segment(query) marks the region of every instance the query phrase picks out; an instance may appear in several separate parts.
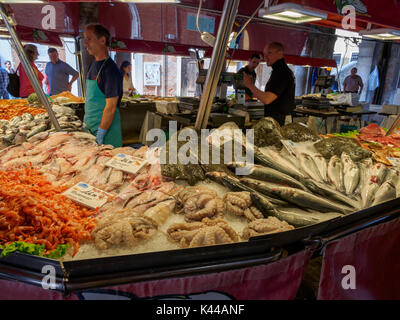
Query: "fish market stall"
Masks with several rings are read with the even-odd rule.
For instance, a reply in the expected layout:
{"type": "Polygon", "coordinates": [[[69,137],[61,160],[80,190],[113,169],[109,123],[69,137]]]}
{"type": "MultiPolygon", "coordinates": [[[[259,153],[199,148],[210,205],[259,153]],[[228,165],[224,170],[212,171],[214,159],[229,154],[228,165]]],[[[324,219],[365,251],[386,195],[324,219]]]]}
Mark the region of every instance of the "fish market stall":
{"type": "MultiPolygon", "coordinates": [[[[281,128],[272,118],[264,118],[253,125],[255,139],[251,142],[242,135],[238,137],[233,132],[242,132],[236,123],[226,123],[206,138],[207,151],[219,150],[219,164],[201,161],[161,161],[163,155],[173,154],[175,138],[172,134],[167,144],[159,148],[115,148],[106,145],[98,146],[93,136],[85,132],[54,132],[57,128],[32,134],[25,142],[14,141],[0,151],[0,242],[1,248],[0,269],[0,297],[55,299],[93,299],[118,295],[128,299],[184,295],[189,299],[202,292],[206,298],[266,299],[294,299],[308,263],[318,246],[347,233],[376,231],[368,226],[381,222],[383,214],[389,219],[398,214],[400,174],[396,167],[388,167],[372,158],[372,153],[361,146],[357,140],[344,137],[322,137],[301,124],[291,124],[281,128]],[[255,165],[247,168],[246,161],[228,161],[229,143],[247,151],[253,149],[255,165]],[[52,281],[46,282],[43,271],[44,266],[53,272],[52,281]],[[233,137],[220,143],[222,137],[233,137]],[[238,174],[248,168],[247,174],[238,174]]],[[[212,107],[212,100],[222,67],[224,48],[232,26],[238,1],[225,1],[225,8],[206,86],[208,92],[199,103],[199,115],[195,128],[197,132],[207,125],[212,107]]],[[[61,128],[64,120],[71,120],[66,106],[52,106],[55,118],[61,128]]],[[[190,155],[193,160],[204,160],[204,141],[191,144],[190,155]]],[[[397,230],[397,220],[386,221],[391,226],[379,231],[384,237],[397,230]]],[[[386,254],[395,258],[395,246],[388,246],[386,254]]],[[[188,141],[176,141],[180,148],[188,141]]],[[[333,254],[324,254],[327,259],[333,258],[333,254]]],[[[380,236],[374,239],[382,245],[380,236]]]]}

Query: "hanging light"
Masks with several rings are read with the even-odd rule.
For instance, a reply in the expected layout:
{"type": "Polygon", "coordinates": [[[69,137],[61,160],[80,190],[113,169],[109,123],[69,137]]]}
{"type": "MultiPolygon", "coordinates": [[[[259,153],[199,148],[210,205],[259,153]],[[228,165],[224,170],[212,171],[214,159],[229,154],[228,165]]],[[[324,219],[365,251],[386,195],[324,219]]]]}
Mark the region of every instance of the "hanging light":
{"type": "Polygon", "coordinates": [[[381,29],[362,30],[359,34],[364,37],[376,39],[381,40],[400,40],[400,30],[389,29],[379,28],[381,29]]]}
{"type": "Polygon", "coordinates": [[[277,5],[268,7],[261,8],[259,12],[259,17],[293,23],[306,23],[320,20],[327,19],[327,14],[308,9],[306,9],[302,6],[294,3],[285,3],[277,5]]]}

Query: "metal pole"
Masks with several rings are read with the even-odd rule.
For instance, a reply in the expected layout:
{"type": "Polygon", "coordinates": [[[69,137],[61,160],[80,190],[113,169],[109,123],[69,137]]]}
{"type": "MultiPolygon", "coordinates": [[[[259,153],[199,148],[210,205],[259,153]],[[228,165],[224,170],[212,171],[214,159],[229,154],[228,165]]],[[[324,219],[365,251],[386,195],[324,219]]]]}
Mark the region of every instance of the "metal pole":
{"type": "Polygon", "coordinates": [[[398,115],[397,118],[391,127],[386,134],[386,136],[388,136],[392,134],[395,129],[399,126],[400,122],[400,115],[398,115]]]}
{"type": "Polygon", "coordinates": [[[214,97],[226,56],[228,41],[236,16],[240,0],[225,0],[223,11],[215,44],[207,76],[203,93],[201,99],[195,126],[197,130],[207,127],[209,117],[214,97]]]}
{"type": "Polygon", "coordinates": [[[3,4],[0,4],[0,14],[10,34],[13,43],[20,60],[26,73],[28,77],[40,100],[45,107],[51,121],[54,126],[56,131],[62,131],[57,120],[50,104],[47,98],[31,64],[29,60],[26,55],[21,42],[16,32],[14,27],[16,23],[13,18],[14,17],[9,16],[3,4]]]}
{"type": "Polygon", "coordinates": [[[77,37],[75,40],[76,50],[75,54],[78,67],[80,83],[80,88],[82,97],[85,99],[86,97],[86,83],[85,74],[83,66],[83,61],[81,47],[80,41],[80,37],[77,37]]]}

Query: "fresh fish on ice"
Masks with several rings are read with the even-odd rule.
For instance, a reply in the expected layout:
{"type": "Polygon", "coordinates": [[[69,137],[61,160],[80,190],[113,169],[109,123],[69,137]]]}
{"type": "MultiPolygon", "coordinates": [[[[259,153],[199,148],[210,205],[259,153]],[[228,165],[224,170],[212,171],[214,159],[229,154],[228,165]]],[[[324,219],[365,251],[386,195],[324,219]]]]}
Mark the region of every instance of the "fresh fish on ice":
{"type": "Polygon", "coordinates": [[[331,183],[335,186],[337,190],[341,192],[345,192],[345,190],[343,178],[343,172],[342,168],[343,166],[341,161],[340,158],[335,155],[336,156],[332,156],[328,164],[328,178],[331,183]]]}
{"type": "Polygon", "coordinates": [[[358,187],[360,179],[360,171],[358,167],[347,153],[343,152],[341,156],[341,160],[343,165],[343,175],[345,190],[348,195],[349,195],[353,194],[357,187],[358,187]]]}
{"type": "Polygon", "coordinates": [[[290,162],[281,157],[279,153],[276,152],[269,148],[259,148],[257,152],[257,148],[254,153],[255,160],[259,161],[263,165],[270,167],[288,175],[296,179],[304,178],[306,176],[290,162]]]}
{"type": "Polygon", "coordinates": [[[313,155],[313,159],[318,169],[319,173],[322,178],[324,182],[328,182],[328,164],[325,158],[320,154],[315,154],[317,155],[313,155]]]}
{"type": "MultiPolygon", "coordinates": [[[[306,190],[305,186],[301,183],[295,179],[290,176],[271,168],[258,165],[254,165],[250,171],[248,177],[253,178],[259,180],[273,182],[287,185],[291,187],[298,188],[306,190]]],[[[233,169],[245,166],[245,163],[233,163],[227,166],[232,169],[233,169]]]]}
{"type": "Polygon", "coordinates": [[[323,182],[323,178],[322,178],[316,165],[312,157],[306,153],[302,153],[299,155],[299,159],[302,171],[304,172],[310,177],[314,180],[318,182],[323,182]]]}
{"type": "Polygon", "coordinates": [[[378,205],[378,204],[392,200],[396,198],[396,188],[391,181],[385,181],[379,188],[375,194],[374,203],[373,201],[372,206],[378,205]]]}
{"type": "Polygon", "coordinates": [[[248,178],[244,178],[239,180],[251,188],[252,188],[262,193],[273,194],[288,202],[292,203],[301,207],[309,208],[326,212],[338,212],[346,214],[353,212],[355,210],[345,206],[325,199],[302,190],[293,188],[277,186],[253,179],[248,178]]]}

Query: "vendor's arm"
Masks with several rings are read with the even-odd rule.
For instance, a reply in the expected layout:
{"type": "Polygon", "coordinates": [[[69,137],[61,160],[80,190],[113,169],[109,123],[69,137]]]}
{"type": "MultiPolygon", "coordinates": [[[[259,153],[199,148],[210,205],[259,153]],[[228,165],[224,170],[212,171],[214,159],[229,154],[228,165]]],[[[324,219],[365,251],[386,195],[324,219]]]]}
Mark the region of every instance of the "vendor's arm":
{"type": "Polygon", "coordinates": [[[116,110],[119,98],[120,97],[113,97],[111,98],[106,98],[106,105],[104,109],[101,121],[99,128],[103,129],[104,130],[108,130],[111,126],[114,119],[114,117],[116,110]]]}
{"type": "Polygon", "coordinates": [[[249,76],[245,73],[243,73],[244,81],[244,85],[248,88],[250,89],[253,94],[253,98],[254,97],[258,99],[265,104],[269,104],[276,100],[279,96],[274,93],[269,91],[268,92],[264,92],[260,90],[255,86],[253,82],[253,78],[249,76]]]}
{"type": "Polygon", "coordinates": [[[108,130],[111,126],[113,122],[119,98],[120,97],[114,97],[110,98],[106,98],[106,105],[104,109],[100,125],[97,131],[96,140],[96,142],[100,145],[104,143],[104,140],[108,130]]]}

